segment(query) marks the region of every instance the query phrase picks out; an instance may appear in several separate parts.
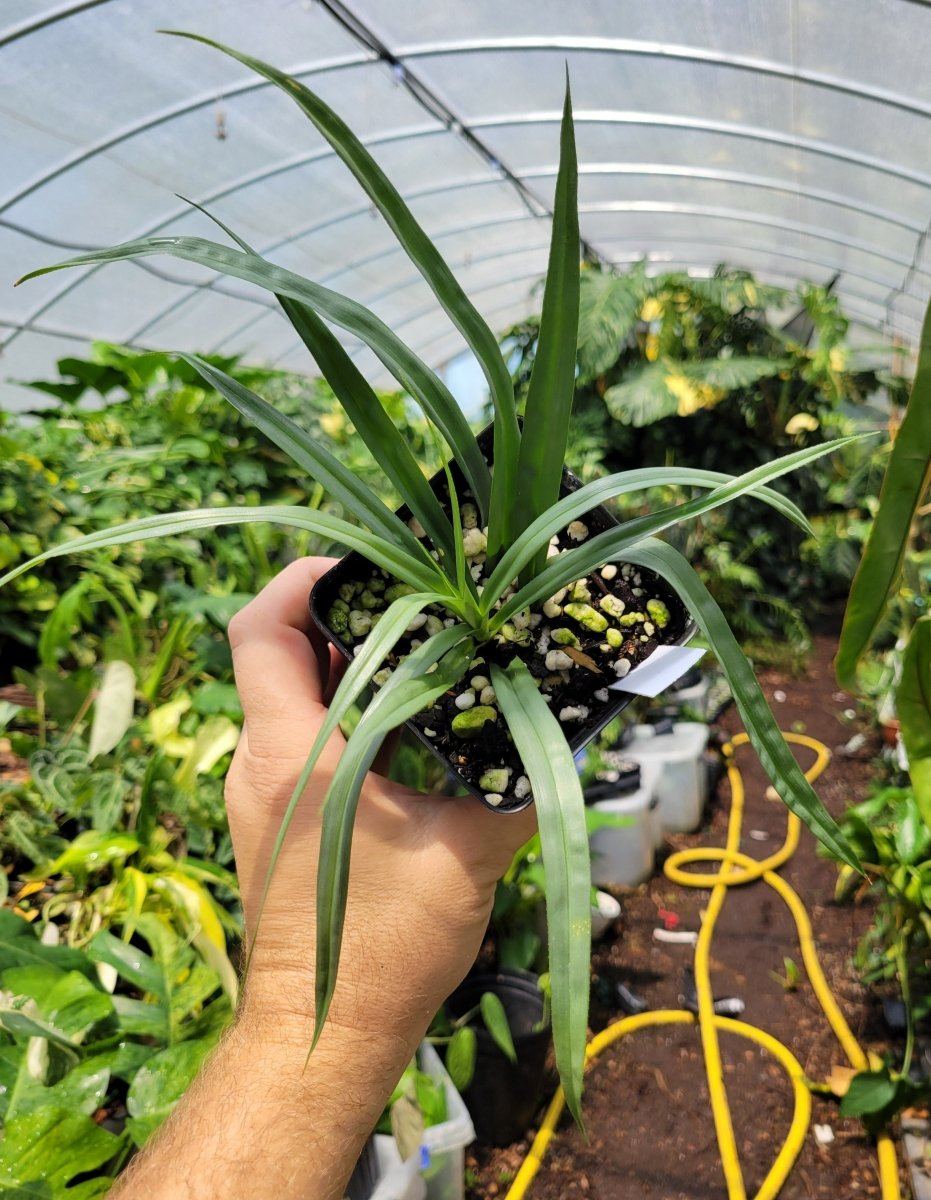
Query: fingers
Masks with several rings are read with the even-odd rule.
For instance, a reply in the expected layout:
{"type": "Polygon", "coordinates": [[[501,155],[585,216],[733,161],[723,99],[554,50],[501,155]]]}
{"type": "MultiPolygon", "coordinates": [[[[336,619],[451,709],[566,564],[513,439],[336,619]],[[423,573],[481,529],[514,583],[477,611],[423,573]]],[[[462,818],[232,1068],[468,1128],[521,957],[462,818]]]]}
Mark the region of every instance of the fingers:
{"type": "Polygon", "coordinates": [[[312,624],[308,604],[310,592],[317,580],[336,560],[318,557],[303,559],[289,565],[231,620],[228,630],[236,679],[251,740],[255,741],[259,725],[283,721],[288,726],[299,724],[311,725],[319,721],[329,670],[329,654],[312,624]]]}

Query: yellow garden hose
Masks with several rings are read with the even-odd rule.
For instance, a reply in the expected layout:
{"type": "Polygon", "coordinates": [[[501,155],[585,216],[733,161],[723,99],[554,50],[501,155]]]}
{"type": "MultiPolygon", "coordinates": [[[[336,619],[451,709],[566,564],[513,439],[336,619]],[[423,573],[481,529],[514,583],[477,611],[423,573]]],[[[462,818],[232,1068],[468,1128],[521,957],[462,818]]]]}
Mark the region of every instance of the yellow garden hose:
{"type": "MultiPolygon", "coordinates": [[[[657,1010],[622,1019],[595,1036],[586,1048],[586,1068],[609,1046],[630,1033],[655,1026],[698,1023],[715,1128],[729,1200],[747,1200],[724,1082],[718,1035],[720,1030],[748,1039],[768,1050],[784,1069],[793,1087],[794,1113],[786,1140],[753,1200],[776,1200],[805,1142],[811,1113],[811,1097],[801,1065],[788,1048],[770,1035],[747,1023],[715,1014],[710,974],[710,951],[715,925],[729,888],[761,879],[781,896],[795,920],[804,965],[813,990],[830,1025],[850,1063],[857,1070],[867,1069],[869,1064],[828,987],[819,963],[808,913],[795,891],[774,871],[790,859],[798,845],[801,824],[798,817],[789,812],[785,842],[777,852],[760,862],[739,851],[745,796],[742,777],[732,758],[734,749],[749,742],[746,733],[739,733],[724,748],[732,800],[725,848],[700,847],[671,854],[665,865],[665,875],[680,886],[711,888],[711,895],[696,945],[694,965],[699,1015],[680,1010],[657,1010]],[[689,864],[714,861],[720,864],[717,873],[695,873],[682,869],[689,864]]],[[[505,1199],[523,1200],[552,1138],[565,1103],[561,1087],[551,1101],[536,1137],[505,1199]]],[[[882,1200],[901,1200],[896,1150],[891,1136],[885,1131],[876,1139],[882,1200]]],[[[823,744],[805,735],[785,734],[787,741],[807,747],[815,753],[815,761],[805,774],[810,782],[817,778],[829,763],[829,752],[823,744]]]]}

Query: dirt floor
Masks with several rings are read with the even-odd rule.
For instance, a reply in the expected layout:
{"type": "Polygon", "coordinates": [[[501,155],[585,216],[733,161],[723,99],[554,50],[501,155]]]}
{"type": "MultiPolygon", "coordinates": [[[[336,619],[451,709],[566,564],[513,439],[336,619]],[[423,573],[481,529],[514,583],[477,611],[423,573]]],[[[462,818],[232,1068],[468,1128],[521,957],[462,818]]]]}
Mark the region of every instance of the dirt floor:
{"type": "MultiPolygon", "coordinates": [[[[530,1200],[559,1200],[584,1196],[592,1200],[727,1200],[704,1075],[697,1027],[671,1027],[636,1034],[604,1052],[588,1076],[584,1110],[591,1141],[587,1144],[565,1115],[529,1193],[530,1200]]],[[[806,980],[793,992],[779,982],[785,956],[801,964],[794,924],[779,897],[762,882],[733,890],[716,927],[712,956],[714,995],[742,997],[747,1004],[743,1019],[765,1030],[790,1047],[811,1080],[825,1079],[834,1064],[848,1065],[806,980]]],[[[673,885],[659,872],[644,886],[621,896],[623,911],[615,936],[602,943],[593,957],[595,984],[590,1022],[596,1032],[625,1014],[604,1002],[613,982],[624,981],[655,1008],[678,1008],[692,947],[657,943],[652,932],[661,925],[660,908],[679,915],[681,929],[697,930],[709,892],[673,885]]],[[[854,702],[837,688],[831,668],[834,640],[819,636],[808,671],[798,680],[769,671],[761,679],[783,729],[807,733],[825,743],[835,755],[815,788],[834,815],[866,793],[879,743],[870,740],[854,757],[841,752],[859,726],[842,715],[854,702]]],[[[859,985],[850,966],[851,952],[869,920],[866,908],[833,904],[835,865],[816,857],[812,835],[803,830],[801,847],[782,871],[809,909],[825,976],[862,1047],[882,1050],[889,1042],[877,997],[859,985]]],[[[769,1054],[734,1036],[721,1037],[724,1071],[747,1193],[754,1196],[780,1148],[792,1117],[791,1089],[784,1074],[769,1054]]],[[[880,1196],[874,1149],[857,1122],[839,1119],[836,1101],[815,1096],[811,1123],[831,1126],[834,1143],[819,1147],[811,1130],[780,1200],[838,1200],[880,1196]]],[[[742,851],[760,859],[782,845],[786,818],[781,802],[765,799],[766,781],[750,749],[737,751],[748,794],[742,851]]],[[[467,1151],[468,1200],[502,1196],[525,1155],[535,1130],[524,1141],[500,1151],[474,1146],[467,1151]]],[[[730,793],[724,780],[698,834],[668,837],[669,848],[724,844],[730,793]]],[[[731,734],[742,726],[732,707],[719,722],[731,734]]],[[[798,758],[805,768],[812,762],[811,752],[800,748],[798,758]]],[[[910,1195],[903,1173],[902,1195],[910,1195]]]]}

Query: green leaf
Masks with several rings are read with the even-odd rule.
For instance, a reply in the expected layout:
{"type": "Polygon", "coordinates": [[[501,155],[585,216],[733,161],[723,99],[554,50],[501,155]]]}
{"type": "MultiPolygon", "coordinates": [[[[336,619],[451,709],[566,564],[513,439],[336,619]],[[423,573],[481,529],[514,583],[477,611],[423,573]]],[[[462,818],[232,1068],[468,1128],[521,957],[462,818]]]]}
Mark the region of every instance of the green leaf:
{"type": "Polygon", "coordinates": [[[777,376],[792,366],[789,360],[762,356],[734,355],[728,358],[707,359],[680,364],[682,371],[690,380],[724,391],[731,391],[746,388],[761,379],[777,376]]]}
{"type": "Polygon", "coordinates": [[[913,626],[902,660],[902,673],[896,693],[896,711],[901,722],[901,733],[908,760],[910,778],[917,802],[926,825],[931,829],[931,616],[924,616],[913,626]]]}
{"type": "Polygon", "coordinates": [[[850,1082],[849,1088],[841,1100],[840,1115],[844,1117],[861,1117],[867,1114],[879,1112],[894,1100],[896,1093],[896,1081],[892,1078],[887,1068],[877,1071],[863,1071],[856,1074],[850,1082]]]}
{"type": "Polygon", "coordinates": [[[160,514],[120,524],[53,546],[0,577],[0,587],[43,561],[80,551],[91,550],[231,524],[273,523],[308,530],[358,551],[376,564],[415,586],[430,590],[446,584],[445,578],[437,568],[430,569],[422,560],[414,559],[396,547],[363,529],[325,513],[293,506],[232,507],[194,510],[169,514],[160,514]]]}
{"type": "Polygon", "coordinates": [[[3,972],[3,987],[14,993],[14,998],[29,997],[35,1001],[42,1016],[52,1027],[69,1039],[82,1041],[89,1030],[113,1012],[112,998],[78,971],[65,971],[50,965],[11,968],[3,972]]]}
{"type": "Polygon", "coordinates": [[[72,1068],[64,1077],[51,1087],[43,1086],[32,1081],[18,1091],[16,1098],[15,1115],[19,1116],[49,1108],[54,1108],[91,1116],[104,1104],[109,1085],[111,1072],[107,1068],[98,1064],[90,1067],[82,1063],[72,1068]]]}
{"type": "Polygon", "coordinates": [[[467,1089],[473,1078],[476,1059],[477,1040],[475,1030],[467,1025],[461,1027],[454,1032],[447,1047],[445,1065],[454,1085],[460,1093],[467,1089]]]}
{"type": "Polygon", "coordinates": [[[181,1042],[154,1055],[139,1069],[130,1086],[126,1102],[130,1117],[126,1126],[137,1146],[142,1147],[168,1116],[198,1072],[204,1060],[215,1044],[213,1038],[181,1042]]]}
{"type": "MultiPolygon", "coordinates": [[[[568,583],[584,577],[592,570],[623,553],[631,546],[686,519],[699,515],[748,493],[760,492],[759,498],[769,499],[761,485],[858,438],[843,439],[794,452],[736,477],[702,497],[631,520],[597,535],[573,550],[560,554],[529,584],[519,590],[494,616],[494,624],[498,626],[522,609],[549,597],[568,583]]],[[[496,571],[490,579],[483,597],[483,602],[488,592],[494,598],[494,588],[500,584],[496,571]]],[[[511,550],[518,562],[527,549],[519,540],[511,550]]],[[[577,503],[577,497],[588,488],[579,490],[572,498],[577,503]]],[[[600,489],[595,483],[590,494],[597,494],[600,489]]]]}
{"type": "MultiPolygon", "coordinates": [[[[404,633],[412,618],[430,604],[444,599],[439,593],[427,592],[401,596],[392,603],[362,643],[360,652],[349,665],[327,709],[327,714],[296,783],[279,826],[268,865],[263,893],[256,919],[256,929],[260,926],[261,914],[290,823],[321,753],[387,656],[404,633]]],[[[246,965],[247,975],[255,943],[253,938],[246,965]]],[[[449,638],[449,645],[454,644],[455,638],[449,638]]]]}
{"type": "Polygon", "coordinates": [[[122,977],[144,992],[153,994],[165,1003],[169,995],[164,971],[151,956],[135,946],[122,941],[106,930],[97,933],[88,945],[87,954],[92,961],[106,963],[114,967],[122,977]]]}
{"type": "Polygon", "coordinates": [[[126,833],[113,833],[92,829],[78,834],[63,853],[54,861],[43,866],[42,873],[47,876],[64,875],[83,875],[106,868],[117,862],[122,862],[140,849],[140,843],[133,835],[126,833]]]}
{"type": "Polygon", "coordinates": [[[415,353],[411,350],[374,314],[352,300],[252,254],[230,248],[206,239],[177,236],[164,236],[142,239],[83,255],[30,273],[19,282],[61,269],[135,259],[157,254],[165,254],[209,268],[256,285],[279,297],[284,296],[306,305],[331,321],[359,337],[419,404],[453,449],[472,487],[477,479],[480,493],[482,476],[487,470],[467,421],[448,389],[415,353]]]}
{"type": "Polygon", "coordinates": [[[750,740],[769,779],[787,807],[799,817],[832,855],[858,870],[861,866],[851,848],[804,775],[776,723],[750,664],[737,642],[720,609],[688,562],[670,545],[651,539],[626,552],[627,561],[656,571],[672,585],[692,612],[724,671],[750,740]]]}
{"type": "Polygon", "coordinates": [[[43,944],[39,939],[37,930],[28,922],[7,909],[0,908],[0,972],[12,967],[39,965],[53,965],[65,971],[76,970],[90,977],[93,973],[93,966],[82,952],[63,946],[43,944]]]}
{"type": "Polygon", "coordinates": [[[505,1008],[500,998],[494,992],[484,992],[480,999],[480,1010],[486,1028],[495,1043],[505,1056],[513,1063],[517,1063],[517,1057],[505,1008]]]}
{"type": "MultiPolygon", "coordinates": [[[[567,78],[561,129],[560,161],[556,185],[552,234],[536,351],[527,396],[516,478],[516,491],[503,499],[514,511],[506,544],[510,543],[536,515],[547,510],[558,498],[566,452],[570,416],[574,402],[580,289],[579,250],[580,244],[577,195],[577,166],[569,83],[567,78]]],[[[526,568],[525,582],[546,563],[547,546],[542,545],[526,568]]]]}
{"type": "MultiPolygon", "coordinates": [[[[726,502],[748,491],[802,528],[811,537],[814,531],[800,510],[777,491],[761,485],[760,480],[787,472],[810,461],[813,452],[825,452],[821,446],[797,452],[738,477],[723,473],[690,468],[645,468],[613,474],[592,482],[563,497],[533,521],[505,553],[487,581],[483,595],[483,605],[489,609],[532,556],[536,547],[548,544],[550,537],[596,506],[616,497],[656,486],[693,486],[716,490],[709,496],[661,510],[642,520],[650,521],[649,530],[654,530],[653,522],[658,519],[666,523],[655,527],[661,529],[726,502]],[[669,514],[679,514],[673,521],[668,520],[669,514]],[[796,460],[795,453],[805,457],[796,460]]],[[[628,529],[634,523],[630,522],[617,528],[628,529]]]]}
{"type": "Polygon", "coordinates": [[[910,537],[913,518],[931,483],[931,307],[929,303],[922,328],[916,372],[906,412],[895,439],[881,490],[879,508],[874,517],[861,561],[852,585],[844,617],[835,669],[839,683],[848,690],[856,691],[858,662],[867,649],[888,602],[898,586],[903,562],[910,537]]]}
{"type": "Polygon", "coordinates": [[[568,1107],[582,1129],[581,1103],[590,984],[591,926],[591,870],[584,801],[576,767],[561,726],[542,698],[529,671],[516,657],[505,671],[492,664],[492,681],[498,702],[530,780],[537,813],[546,879],[546,897],[552,1001],[552,1022],[556,1061],[568,1107]]]}
{"type": "Polygon", "coordinates": [[[117,660],[107,663],[104,669],[103,677],[96,696],[88,748],[88,759],[92,760],[99,755],[106,754],[115,748],[133,722],[136,685],[135,672],[129,663],[117,660]]]}
{"type": "MultiPolygon", "coordinates": [[[[275,84],[297,104],[347,166],[385,220],[476,357],[488,383],[496,415],[495,463],[511,461],[508,484],[513,483],[510,473],[516,463],[518,435],[512,384],[496,338],[462,289],[433,243],[416,221],[408,206],[370,153],[339,116],[303,84],[266,63],[207,38],[179,31],[165,31],[218,49],[275,84]]],[[[451,428],[456,428],[461,436],[447,439],[458,459],[468,450],[461,414],[453,401],[454,410],[448,414],[451,428]]]]}
{"type": "Polygon", "coordinates": [[[317,877],[316,999],[314,1045],[321,1034],[336,983],[348,884],[352,829],[360,793],[367,773],[386,734],[443,695],[464,674],[474,654],[474,642],[466,637],[465,626],[454,626],[434,635],[398,664],[389,680],[377,693],[363,713],[340,758],[323,802],[321,838],[317,877]]]}
{"type": "Polygon", "coordinates": [[[675,414],[678,409],[678,397],[668,388],[669,367],[667,363],[659,361],[629,368],[625,372],[621,382],[612,386],[605,391],[603,399],[612,418],[625,424],[641,427],[675,414]]]}
{"type": "Polygon", "coordinates": [[[896,852],[899,862],[910,865],[922,861],[927,855],[931,842],[931,828],[926,824],[919,806],[914,796],[906,795],[899,809],[897,825],[894,838],[896,852]]]}
{"type": "MultiPolygon", "coordinates": [[[[369,531],[407,552],[413,558],[429,558],[409,528],[350,470],[324,448],[317,437],[312,436],[241,383],[198,356],[184,353],[178,356],[195,368],[223,397],[360,521],[369,531]]],[[[451,528],[424,474],[377,397],[357,370],[351,388],[335,389],[349,415],[366,444],[378,450],[378,462],[438,546],[451,549],[451,528]]],[[[303,324],[317,323],[345,356],[343,348],[309,309],[303,324]]],[[[332,373],[317,359],[325,378],[329,381],[332,373]]]]}
{"type": "Polygon", "coordinates": [[[105,1131],[84,1114],[48,1107],[13,1118],[6,1123],[0,1149],[0,1173],[4,1190],[9,1189],[16,1195],[35,1197],[79,1196],[81,1191],[67,1186],[76,1176],[99,1170],[123,1148],[124,1140],[105,1131]]]}
{"type": "Polygon", "coordinates": [[[625,275],[617,276],[607,272],[595,270],[584,271],[581,276],[578,351],[580,382],[587,382],[606,372],[618,359],[622,348],[638,321],[643,302],[651,290],[643,263],[638,263],[625,275]]]}

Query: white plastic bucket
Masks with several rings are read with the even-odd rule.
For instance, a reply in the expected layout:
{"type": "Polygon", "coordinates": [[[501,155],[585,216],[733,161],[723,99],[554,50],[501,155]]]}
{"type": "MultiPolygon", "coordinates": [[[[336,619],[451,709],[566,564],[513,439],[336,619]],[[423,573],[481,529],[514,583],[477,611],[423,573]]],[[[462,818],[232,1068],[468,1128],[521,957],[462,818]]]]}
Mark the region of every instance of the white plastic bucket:
{"type": "Polygon", "coordinates": [[[708,726],[695,722],[676,722],[671,733],[657,734],[651,725],[635,725],[633,739],[624,748],[624,754],[644,767],[649,764],[660,767],[654,788],[658,797],[662,829],[668,832],[693,832],[700,824],[703,807],[707,798],[708,782],[703,756],[709,737],[708,726]]]}
{"type": "Polygon", "coordinates": [[[617,828],[602,828],[592,834],[590,841],[592,856],[592,878],[596,886],[636,886],[650,877],[654,866],[654,844],[649,812],[652,791],[642,785],[637,790],[617,797],[598,801],[591,806],[595,812],[630,818],[630,823],[617,828]]]}

